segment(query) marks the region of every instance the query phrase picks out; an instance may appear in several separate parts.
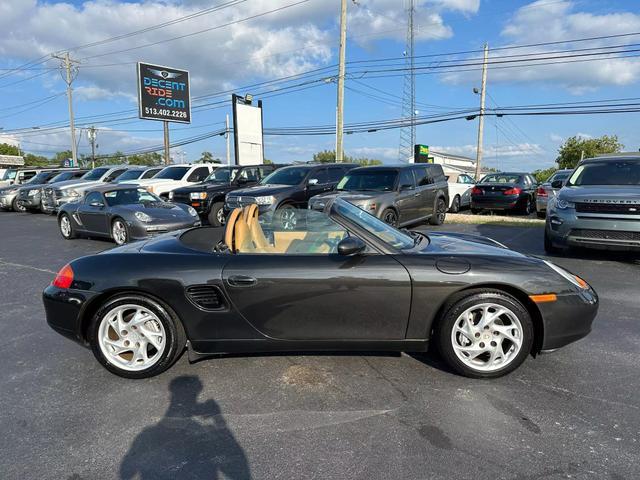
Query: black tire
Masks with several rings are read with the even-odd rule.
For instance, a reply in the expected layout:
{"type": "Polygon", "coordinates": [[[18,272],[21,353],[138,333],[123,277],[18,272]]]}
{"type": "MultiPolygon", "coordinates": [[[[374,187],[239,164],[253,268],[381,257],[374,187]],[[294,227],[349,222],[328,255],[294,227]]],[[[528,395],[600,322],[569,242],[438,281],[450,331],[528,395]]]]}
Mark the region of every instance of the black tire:
{"type": "Polygon", "coordinates": [[[398,215],[396,211],[395,210],[391,208],[386,208],[382,213],[381,220],[382,220],[386,223],[394,227],[398,227],[398,215]]]}
{"type": "Polygon", "coordinates": [[[449,207],[449,212],[452,213],[458,213],[460,210],[460,204],[461,200],[459,195],[455,195],[450,208],[449,207]]]}
{"type": "Polygon", "coordinates": [[[534,339],[534,329],[530,314],[520,301],[506,292],[489,289],[476,289],[462,292],[454,296],[443,308],[444,313],[435,327],[434,338],[441,356],[451,369],[457,373],[470,378],[497,378],[512,372],[522,364],[531,351],[534,339]],[[484,371],[470,367],[457,357],[452,344],[452,331],[459,316],[469,308],[484,303],[490,303],[506,307],[516,316],[522,328],[521,345],[520,350],[504,367],[489,371],[484,371]]]}
{"type": "Polygon", "coordinates": [[[94,355],[98,362],[110,372],[123,378],[136,379],[148,378],[160,374],[169,368],[178,360],[185,348],[187,339],[182,323],[172,309],[158,301],[141,295],[131,294],[123,294],[109,299],[97,312],[92,318],[88,330],[88,340],[94,355]],[[99,346],[98,335],[100,324],[106,315],[113,309],[123,305],[139,305],[153,312],[161,322],[166,334],[166,338],[164,350],[157,361],[147,369],[134,371],[126,370],[115,364],[106,357],[99,346]]]}
{"type": "Polygon", "coordinates": [[[12,202],[12,209],[13,211],[22,213],[26,212],[26,208],[18,203],[18,197],[16,194],[16,196],[12,202]]]}
{"type": "Polygon", "coordinates": [[[481,209],[471,207],[470,210],[472,214],[479,214],[481,211],[481,209]]]}
{"type": "Polygon", "coordinates": [[[76,238],[77,236],[75,229],[73,228],[73,224],[72,220],[67,213],[62,213],[58,218],[58,222],[59,230],[64,239],[70,240],[76,238]],[[62,225],[64,222],[68,222],[68,229],[62,225]]]}
{"type": "Polygon", "coordinates": [[[532,201],[530,196],[527,196],[526,199],[522,205],[519,210],[519,214],[520,213],[527,216],[531,214],[533,210],[532,207],[532,201]]]}
{"type": "Polygon", "coordinates": [[[546,253],[553,254],[558,253],[562,250],[561,249],[555,246],[552,241],[548,234],[547,228],[545,228],[544,235],[544,249],[546,253]]]}
{"type": "Polygon", "coordinates": [[[275,213],[278,224],[285,230],[295,230],[298,223],[298,214],[297,209],[294,205],[290,204],[285,204],[278,207],[275,213]]]}
{"type": "Polygon", "coordinates": [[[537,218],[542,219],[546,218],[546,212],[544,211],[538,211],[536,212],[537,218]]]}
{"type": "Polygon", "coordinates": [[[224,212],[223,208],[224,204],[223,202],[216,202],[212,204],[207,217],[210,225],[215,227],[219,227],[225,224],[225,220],[224,212]]]}
{"type": "Polygon", "coordinates": [[[429,218],[429,225],[441,225],[444,223],[446,216],[447,206],[444,198],[440,197],[436,201],[435,210],[434,214],[429,218]]]}
{"type": "Polygon", "coordinates": [[[111,237],[118,246],[122,246],[129,242],[130,238],[129,230],[127,224],[121,217],[117,217],[113,219],[111,225],[111,229],[110,231],[111,237]],[[116,234],[116,229],[119,231],[116,234]],[[118,227],[121,226],[121,228],[118,227]]]}

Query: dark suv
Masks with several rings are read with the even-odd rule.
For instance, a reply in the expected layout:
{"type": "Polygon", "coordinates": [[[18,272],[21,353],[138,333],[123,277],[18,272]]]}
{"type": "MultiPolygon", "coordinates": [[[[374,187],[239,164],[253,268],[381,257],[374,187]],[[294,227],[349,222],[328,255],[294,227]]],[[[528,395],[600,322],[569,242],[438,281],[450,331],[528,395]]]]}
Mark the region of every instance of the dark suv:
{"type": "Polygon", "coordinates": [[[266,164],[264,165],[242,166],[228,166],[216,168],[202,183],[176,189],[169,193],[169,198],[172,202],[187,204],[193,207],[202,217],[206,217],[212,226],[221,226],[225,220],[224,205],[225,195],[234,190],[254,185],[277,169],[281,165],[266,164]]]}
{"type": "Polygon", "coordinates": [[[260,214],[268,212],[275,212],[280,217],[280,222],[285,229],[294,229],[298,219],[297,209],[306,209],[310,198],[316,195],[333,190],[343,176],[358,165],[341,163],[321,164],[313,164],[302,164],[280,168],[264,179],[256,186],[231,192],[226,197],[224,209],[226,214],[237,207],[242,207],[254,203],[258,205],[260,214]]]}
{"type": "Polygon", "coordinates": [[[309,202],[310,208],[322,211],[329,200],[338,196],[379,218],[393,226],[400,227],[425,220],[434,225],[439,225],[444,222],[447,208],[449,204],[448,193],[448,184],[441,165],[435,164],[405,164],[396,166],[371,166],[354,169],[347,173],[337,186],[335,191],[315,196],[309,202]]]}

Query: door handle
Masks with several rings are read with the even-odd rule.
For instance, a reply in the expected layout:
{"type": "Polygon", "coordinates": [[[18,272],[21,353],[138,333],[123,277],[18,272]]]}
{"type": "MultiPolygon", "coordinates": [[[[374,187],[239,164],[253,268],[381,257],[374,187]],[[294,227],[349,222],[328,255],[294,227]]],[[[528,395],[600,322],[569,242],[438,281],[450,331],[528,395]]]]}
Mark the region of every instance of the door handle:
{"type": "Polygon", "coordinates": [[[233,275],[228,278],[227,283],[232,286],[241,287],[246,287],[253,286],[257,283],[257,279],[253,277],[242,275],[233,275]]]}

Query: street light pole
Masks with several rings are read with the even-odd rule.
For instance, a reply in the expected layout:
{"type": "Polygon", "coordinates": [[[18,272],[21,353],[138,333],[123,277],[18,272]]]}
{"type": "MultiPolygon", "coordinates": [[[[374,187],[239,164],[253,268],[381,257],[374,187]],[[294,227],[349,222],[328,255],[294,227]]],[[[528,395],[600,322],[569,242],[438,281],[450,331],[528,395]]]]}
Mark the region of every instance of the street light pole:
{"type": "Polygon", "coordinates": [[[337,103],[336,126],[336,162],[342,162],[344,157],[343,152],[344,148],[343,143],[344,115],[344,88],[346,45],[347,13],[347,0],[341,0],[340,31],[339,62],[339,69],[337,83],[337,103]]]}
{"type": "Polygon", "coordinates": [[[482,80],[480,96],[480,103],[479,122],[477,144],[477,151],[475,175],[477,181],[479,180],[481,171],[481,164],[483,152],[483,134],[484,124],[485,102],[486,85],[487,77],[487,72],[488,50],[489,50],[488,43],[485,43],[484,50],[484,56],[482,72],[482,80]]]}
{"type": "Polygon", "coordinates": [[[79,62],[70,58],[69,52],[65,52],[64,56],[52,55],[52,57],[62,61],[62,66],[65,71],[65,80],[67,87],[68,106],[70,122],[71,144],[72,158],[73,166],[77,166],[77,151],[76,136],[74,122],[72,94],[72,83],[74,79],[74,75],[77,71],[73,72],[74,64],[79,62]]]}

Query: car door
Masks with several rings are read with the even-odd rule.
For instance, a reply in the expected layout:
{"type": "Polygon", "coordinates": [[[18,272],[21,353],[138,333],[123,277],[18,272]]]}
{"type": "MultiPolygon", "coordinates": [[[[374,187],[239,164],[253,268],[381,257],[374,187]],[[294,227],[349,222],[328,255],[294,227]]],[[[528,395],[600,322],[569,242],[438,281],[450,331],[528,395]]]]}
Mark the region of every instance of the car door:
{"type": "Polygon", "coordinates": [[[103,234],[108,232],[108,221],[105,201],[102,194],[99,192],[91,192],[86,195],[84,199],[78,207],[77,214],[83,226],[85,231],[95,233],[103,234]]]}
{"type": "Polygon", "coordinates": [[[399,340],[405,338],[411,303],[411,281],[406,269],[391,256],[372,251],[346,258],[333,250],[318,254],[290,254],[238,253],[231,255],[222,272],[225,291],[238,312],[261,334],[272,339],[292,341],[333,340],[399,340]]]}
{"type": "Polygon", "coordinates": [[[414,167],[414,174],[416,177],[417,189],[416,189],[419,195],[419,205],[418,203],[416,214],[414,218],[423,218],[432,215],[434,210],[437,186],[435,184],[432,172],[429,166],[421,166],[417,167],[414,167]]]}
{"type": "Polygon", "coordinates": [[[319,167],[312,170],[307,179],[307,184],[304,197],[305,206],[309,199],[314,196],[332,190],[333,186],[329,181],[328,171],[327,167],[319,167]]]}
{"type": "Polygon", "coordinates": [[[198,167],[193,170],[188,176],[186,180],[189,183],[199,183],[205,180],[209,175],[210,171],[208,167],[202,166],[203,167],[198,167]]]}
{"type": "Polygon", "coordinates": [[[401,168],[399,172],[398,189],[396,204],[398,211],[398,223],[402,224],[411,220],[417,217],[420,204],[420,194],[416,190],[416,180],[412,169],[408,168],[401,168]]]}

